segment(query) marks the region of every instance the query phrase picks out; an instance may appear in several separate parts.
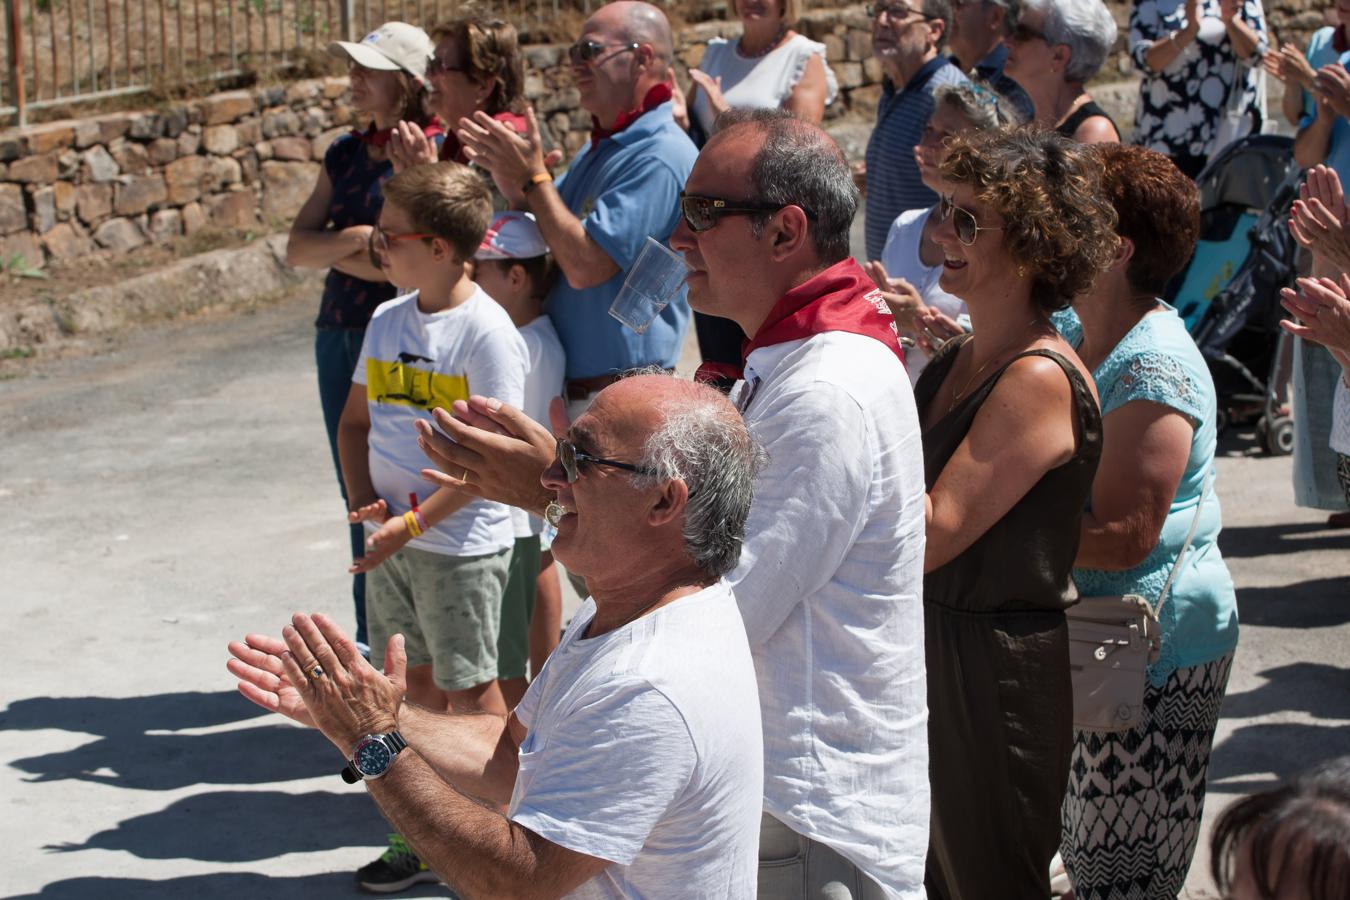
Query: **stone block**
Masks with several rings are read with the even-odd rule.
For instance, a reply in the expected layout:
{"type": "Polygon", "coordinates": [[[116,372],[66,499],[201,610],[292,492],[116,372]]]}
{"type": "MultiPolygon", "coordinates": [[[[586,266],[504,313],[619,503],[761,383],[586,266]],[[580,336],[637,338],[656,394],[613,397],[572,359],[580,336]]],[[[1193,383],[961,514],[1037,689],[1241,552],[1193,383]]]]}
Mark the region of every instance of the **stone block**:
{"type": "Polygon", "coordinates": [[[279,136],[296,134],[302,129],[299,117],[291,109],[283,109],[266,113],[262,118],[261,126],[262,136],[267,139],[279,136]]]}
{"type": "Polygon", "coordinates": [[[54,151],[47,153],[18,159],[9,164],[8,177],[10,181],[33,184],[49,184],[57,179],[59,171],[58,162],[58,154],[54,151]]]}
{"type": "Polygon", "coordinates": [[[148,171],[150,167],[148,154],[143,145],[120,137],[108,146],[109,152],[123,173],[130,174],[142,174],[148,171]]]}
{"type": "Polygon", "coordinates": [[[22,152],[21,142],[17,136],[10,137],[0,137],[0,162],[8,162],[19,158],[22,152]]]}
{"type": "Polygon", "coordinates": [[[149,218],[148,231],[151,240],[157,243],[164,243],[181,234],[183,227],[181,211],[174,209],[164,209],[156,212],[149,218]]]}
{"type": "Polygon", "coordinates": [[[531,71],[526,76],[524,86],[524,94],[527,99],[533,100],[541,96],[546,92],[545,83],[541,75],[536,72],[531,71]]]}
{"type": "Polygon", "coordinates": [[[57,259],[72,259],[89,253],[94,248],[87,235],[73,222],[59,224],[42,237],[42,244],[50,255],[57,259]]]}
{"type": "Polygon", "coordinates": [[[863,76],[865,84],[880,84],[884,78],[884,71],[879,60],[873,57],[863,61],[863,76]]]}
{"type": "Polygon", "coordinates": [[[215,94],[201,101],[199,108],[201,113],[203,125],[223,124],[233,122],[254,111],[256,107],[253,96],[246,90],[238,90],[215,94]]]}
{"type": "Polygon", "coordinates": [[[54,195],[58,218],[64,220],[75,210],[77,201],[77,189],[72,181],[60,180],[53,184],[54,195]]]}
{"type": "Polygon", "coordinates": [[[702,44],[698,44],[685,49],[680,56],[680,60],[689,68],[695,68],[700,65],[706,49],[706,45],[702,44]]]}
{"type": "Polygon", "coordinates": [[[19,185],[4,183],[0,185],[0,235],[26,229],[28,225],[28,221],[23,189],[19,185]]]}
{"type": "Polygon", "coordinates": [[[112,184],[82,184],[77,188],[76,195],[77,199],[76,203],[77,213],[80,219],[86,223],[92,225],[110,215],[112,211],[113,195],[114,190],[112,184]]]}
{"type": "Polygon", "coordinates": [[[350,128],[341,127],[329,129],[323,132],[313,140],[311,147],[313,160],[322,160],[330,146],[338,137],[349,132],[350,128]]]}
{"type": "Polygon", "coordinates": [[[136,224],[125,218],[115,218],[105,222],[94,230],[94,239],[101,246],[115,252],[127,252],[143,245],[147,242],[146,236],[136,224]]]}
{"type": "Polygon", "coordinates": [[[152,113],[142,113],[132,118],[127,134],[131,139],[146,142],[162,136],[164,132],[163,120],[159,115],[152,113]]]}
{"type": "Polygon", "coordinates": [[[288,103],[308,103],[322,99],[324,83],[319,79],[306,79],[292,83],[285,88],[284,101],[288,103]]]}
{"type": "Polygon", "coordinates": [[[844,39],[836,35],[828,34],[823,38],[822,42],[826,49],[826,59],[831,64],[843,61],[847,58],[847,52],[844,39]]]}
{"type": "Polygon", "coordinates": [[[870,120],[874,117],[878,108],[882,92],[882,84],[876,83],[853,89],[848,95],[848,102],[849,110],[856,114],[861,114],[870,120]]]}
{"type": "Polygon", "coordinates": [[[341,97],[349,91],[350,86],[349,79],[345,77],[329,77],[323,79],[322,96],[326,99],[332,100],[341,97]]]}
{"type": "Polygon", "coordinates": [[[50,186],[45,186],[32,191],[30,199],[32,204],[32,228],[40,234],[48,232],[57,225],[57,215],[54,189],[50,186]]]}
{"type": "Polygon", "coordinates": [[[186,108],[179,106],[170,109],[161,114],[161,124],[163,136],[174,140],[187,129],[189,122],[189,115],[186,108]]]}
{"type": "Polygon", "coordinates": [[[317,178],[319,166],[314,163],[269,161],[261,165],[261,176],[263,184],[262,211],[265,218],[289,221],[295,216],[312,191],[317,178]]]}
{"type": "Polygon", "coordinates": [[[148,147],[149,160],[154,164],[160,166],[168,164],[178,157],[178,140],[165,137],[157,139],[150,143],[148,147]]]}
{"type": "Polygon", "coordinates": [[[849,30],[844,38],[848,60],[858,61],[873,57],[872,37],[870,32],[865,31],[849,30]]]}
{"type": "Polygon", "coordinates": [[[591,114],[584,109],[579,108],[571,112],[568,119],[568,130],[578,130],[587,131],[591,128],[592,120],[591,114]]]}
{"type": "Polygon", "coordinates": [[[242,180],[242,168],[240,162],[230,157],[214,157],[209,159],[206,172],[202,183],[204,192],[215,192],[232,185],[239,184],[242,180]]]}
{"type": "Polygon", "coordinates": [[[42,243],[30,231],[22,231],[0,238],[0,258],[6,265],[17,258],[21,261],[21,267],[38,268],[42,267],[45,261],[42,243]]]}
{"type": "Polygon", "coordinates": [[[202,184],[208,172],[208,158],[201,156],[180,158],[164,169],[164,179],[167,186],[168,201],[173,205],[181,205],[198,198],[202,192],[202,184]]]}
{"type": "Polygon", "coordinates": [[[201,146],[202,138],[200,128],[196,130],[188,130],[178,136],[177,140],[178,156],[189,156],[197,154],[201,146]]]}
{"type": "Polygon", "coordinates": [[[108,144],[120,138],[124,138],[128,134],[133,117],[125,113],[118,113],[100,117],[97,120],[100,130],[99,143],[108,144]]]}
{"type": "Polygon", "coordinates": [[[276,85],[258,90],[255,94],[255,99],[258,106],[262,108],[266,108],[280,106],[285,102],[286,88],[280,85],[276,85]]]}
{"type": "Polygon", "coordinates": [[[256,152],[251,147],[237,153],[234,158],[239,162],[241,171],[240,179],[243,184],[254,184],[258,180],[260,161],[256,152]]]}
{"type": "Polygon", "coordinates": [[[329,123],[326,113],[318,107],[312,107],[303,111],[301,115],[301,134],[308,139],[312,139],[322,132],[329,123]]]}
{"type": "Polygon", "coordinates": [[[75,124],[74,145],[77,149],[85,149],[101,141],[101,126],[99,120],[81,120],[75,124]]]}
{"type": "Polygon", "coordinates": [[[258,222],[255,197],[252,191],[245,190],[225,193],[206,197],[202,203],[212,225],[240,230],[247,230],[256,226],[258,222]]]}
{"type": "Polygon", "coordinates": [[[259,118],[252,117],[236,123],[239,144],[255,144],[262,139],[261,123],[259,118]]]}
{"type": "Polygon", "coordinates": [[[311,142],[302,137],[284,136],[275,138],[271,142],[274,158],[279,160],[298,161],[305,161],[311,159],[311,142]]]}
{"type": "Polygon", "coordinates": [[[227,155],[235,151],[240,145],[238,129],[232,125],[214,125],[205,128],[202,137],[202,147],[209,153],[219,155],[227,155]]]}
{"type": "Polygon", "coordinates": [[[863,71],[862,64],[858,62],[844,62],[836,64],[832,67],[835,73],[840,87],[845,90],[863,86],[863,71]]]}
{"type": "Polygon", "coordinates": [[[523,49],[529,66],[536,70],[545,70],[561,64],[565,60],[566,49],[565,45],[557,44],[553,45],[542,45],[528,46],[523,49]]]}
{"type": "Polygon", "coordinates": [[[580,105],[580,93],[575,87],[569,87],[551,93],[542,98],[537,107],[538,112],[545,114],[557,111],[568,111],[580,105]]]}
{"type": "Polygon", "coordinates": [[[262,160],[269,160],[273,158],[273,151],[270,141],[259,141],[253,148],[257,156],[262,160]]]}
{"type": "Polygon", "coordinates": [[[114,210],[117,215],[123,216],[140,214],[157,205],[169,200],[169,194],[164,177],[154,174],[150,175],[128,176],[122,183],[118,184],[114,192],[114,210]]]}
{"type": "Polygon", "coordinates": [[[195,201],[182,207],[182,220],[183,230],[186,235],[192,235],[206,225],[207,221],[205,213],[201,205],[195,201]]]}
{"type": "Polygon", "coordinates": [[[104,183],[112,181],[121,171],[117,162],[105,147],[101,145],[95,145],[83,154],[83,180],[87,182],[104,183]]]}
{"type": "Polygon", "coordinates": [[[58,151],[58,178],[77,178],[82,159],[81,155],[72,148],[66,148],[58,151]]]}
{"type": "Polygon", "coordinates": [[[24,131],[24,139],[29,155],[35,155],[72,146],[75,141],[75,124],[67,120],[32,127],[24,131]]]}

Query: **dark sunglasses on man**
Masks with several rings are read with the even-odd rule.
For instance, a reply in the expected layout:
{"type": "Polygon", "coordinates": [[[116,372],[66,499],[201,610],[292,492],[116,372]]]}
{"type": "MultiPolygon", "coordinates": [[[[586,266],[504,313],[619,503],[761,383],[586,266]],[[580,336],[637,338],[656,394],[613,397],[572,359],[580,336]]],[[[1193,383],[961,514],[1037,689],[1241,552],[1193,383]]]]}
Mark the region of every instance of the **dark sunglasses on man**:
{"type": "MultiPolygon", "coordinates": [[[[704,232],[714,227],[720,219],[730,216],[772,213],[784,208],[783,204],[755,201],[736,201],[704,196],[686,194],[682,192],[680,196],[680,210],[686,224],[693,233],[704,232]]],[[[808,219],[813,221],[817,218],[812,211],[800,206],[808,219]]]]}
{"type": "Polygon", "coordinates": [[[637,50],[642,45],[637,42],[615,45],[605,44],[589,39],[579,41],[568,47],[568,56],[572,65],[579,65],[592,62],[599,58],[606,49],[613,49],[614,53],[610,55],[637,50]]]}
{"type": "Polygon", "coordinates": [[[593,456],[577,449],[574,443],[568,440],[558,439],[554,458],[562,465],[568,484],[575,483],[579,475],[579,467],[583,464],[601,465],[647,476],[655,476],[657,472],[632,464],[593,456]]]}
{"type": "Polygon", "coordinates": [[[1044,41],[1049,44],[1049,39],[1045,33],[1019,22],[1013,28],[1009,36],[1011,40],[1017,43],[1027,43],[1036,40],[1044,41]]]}
{"type": "Polygon", "coordinates": [[[865,7],[867,15],[874,20],[879,20],[884,13],[890,22],[896,23],[905,21],[912,15],[918,14],[924,21],[932,21],[939,17],[927,15],[921,10],[917,10],[903,3],[887,4],[874,3],[865,7]]]}

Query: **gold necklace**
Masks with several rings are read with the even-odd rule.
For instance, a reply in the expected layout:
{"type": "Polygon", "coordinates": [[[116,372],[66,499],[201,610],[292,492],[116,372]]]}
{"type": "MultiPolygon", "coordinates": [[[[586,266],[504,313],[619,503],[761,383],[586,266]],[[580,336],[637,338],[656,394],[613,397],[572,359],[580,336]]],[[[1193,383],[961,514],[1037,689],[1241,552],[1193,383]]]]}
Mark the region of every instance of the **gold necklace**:
{"type": "MultiPolygon", "coordinates": [[[[1037,324],[1040,318],[1036,317],[1031,320],[1024,326],[1023,331],[1018,333],[995,354],[976,370],[965,383],[960,391],[954,393],[947,412],[951,412],[954,407],[967,392],[978,376],[994,361],[999,358],[1022,337],[1027,329],[1037,324]]],[[[967,343],[975,339],[973,334],[967,343]]]]}

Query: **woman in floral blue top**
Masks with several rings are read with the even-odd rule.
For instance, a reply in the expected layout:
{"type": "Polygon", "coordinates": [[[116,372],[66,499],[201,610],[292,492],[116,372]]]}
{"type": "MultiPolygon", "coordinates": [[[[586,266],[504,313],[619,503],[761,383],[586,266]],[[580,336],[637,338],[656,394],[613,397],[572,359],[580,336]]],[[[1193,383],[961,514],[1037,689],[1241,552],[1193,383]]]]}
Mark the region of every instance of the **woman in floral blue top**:
{"type": "Polygon", "coordinates": [[[1168,155],[1187,176],[1194,178],[1217,149],[1214,141],[1229,104],[1231,91],[1240,91],[1236,108],[1250,116],[1253,133],[1261,126],[1256,79],[1268,43],[1261,0],[1137,0],[1131,13],[1129,49],[1136,66],[1144,73],[1136,114],[1135,143],[1168,155]]]}
{"type": "Polygon", "coordinates": [[[1154,299],[1190,256],[1200,228],[1197,187],[1160,154],[1139,147],[1101,144],[1094,148],[1103,163],[1103,189],[1117,210],[1121,255],[1090,292],[1073,301],[1077,319],[1060,327],[1097,380],[1103,420],[1103,447],[1073,573],[1081,596],[1139,594],[1155,606],[1200,508],[1198,526],[1161,612],[1162,653],[1151,669],[1140,723],[1121,733],[1075,730],[1073,756],[1062,814],[1061,852],[1078,900],[1174,899],[1183,886],[1198,837],[1210,749],[1238,635],[1234,587],[1216,542],[1220,527],[1220,507],[1212,485],[1216,439],[1216,392],[1205,362],[1174,308],[1154,299]]]}

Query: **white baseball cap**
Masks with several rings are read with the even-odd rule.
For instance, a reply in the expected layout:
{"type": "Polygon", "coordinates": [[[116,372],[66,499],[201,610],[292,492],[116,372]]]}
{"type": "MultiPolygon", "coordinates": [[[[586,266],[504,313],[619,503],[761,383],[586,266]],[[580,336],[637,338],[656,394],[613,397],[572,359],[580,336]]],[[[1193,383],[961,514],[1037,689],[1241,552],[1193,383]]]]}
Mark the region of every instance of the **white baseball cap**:
{"type": "Polygon", "coordinates": [[[475,259],[529,259],[547,254],[549,250],[533,216],[527,212],[509,211],[496,214],[475,255],[475,259]]]}
{"type": "Polygon", "coordinates": [[[367,35],[358,43],[339,41],[330,43],[327,49],[330,55],[349,59],[368,69],[391,71],[401,70],[420,80],[424,79],[428,62],[434,51],[434,44],[422,28],[409,24],[395,21],[385,23],[367,35]]]}

